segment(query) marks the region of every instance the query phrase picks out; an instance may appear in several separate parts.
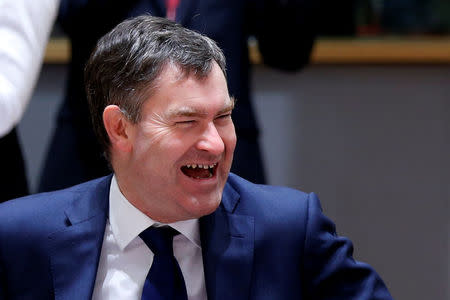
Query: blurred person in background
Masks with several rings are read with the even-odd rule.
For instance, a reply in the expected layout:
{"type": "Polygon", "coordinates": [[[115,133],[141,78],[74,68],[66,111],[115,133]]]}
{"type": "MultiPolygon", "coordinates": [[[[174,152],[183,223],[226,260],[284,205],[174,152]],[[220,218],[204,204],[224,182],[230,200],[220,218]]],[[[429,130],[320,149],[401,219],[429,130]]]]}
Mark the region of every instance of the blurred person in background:
{"type": "Polygon", "coordinates": [[[68,79],[65,96],[58,115],[56,127],[51,141],[39,184],[39,191],[48,191],[66,187],[107,174],[109,170],[99,145],[94,136],[89,117],[87,103],[83,85],[83,70],[87,60],[97,40],[116,25],[127,18],[147,13],[154,16],[167,17],[186,27],[204,34],[215,40],[224,51],[227,61],[228,85],[230,92],[238,101],[233,116],[239,140],[236,149],[232,171],[256,183],[265,183],[264,171],[258,139],[259,132],[251,102],[250,83],[250,64],[248,56],[248,39],[250,35],[255,36],[259,43],[259,48],[266,65],[288,71],[299,70],[308,63],[316,31],[316,1],[309,0],[267,1],[246,0],[232,1],[202,0],[83,0],[62,0],[59,13],[59,23],[71,41],[72,59],[69,65],[68,79]]]}
{"type": "Polygon", "coordinates": [[[37,1],[23,0],[0,0],[0,138],[0,149],[2,169],[0,176],[0,202],[28,194],[28,187],[24,162],[16,130],[16,126],[20,120],[30,99],[40,71],[46,46],[58,9],[59,0],[41,0],[37,1]]]}
{"type": "Polygon", "coordinates": [[[391,0],[389,1],[384,1],[382,7],[382,13],[381,20],[384,30],[389,33],[402,34],[420,34],[431,33],[434,21],[433,16],[432,1],[426,0],[391,0]]]}

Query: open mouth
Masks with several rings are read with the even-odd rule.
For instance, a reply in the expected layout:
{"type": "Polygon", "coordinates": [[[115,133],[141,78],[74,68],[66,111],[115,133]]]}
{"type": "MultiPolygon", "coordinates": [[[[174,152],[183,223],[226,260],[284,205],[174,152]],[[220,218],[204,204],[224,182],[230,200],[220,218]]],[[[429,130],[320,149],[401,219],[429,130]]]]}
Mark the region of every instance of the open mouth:
{"type": "Polygon", "coordinates": [[[198,164],[189,164],[181,167],[181,170],[186,176],[197,179],[208,179],[214,176],[217,165],[217,163],[215,163],[210,165],[204,164],[206,165],[198,164]]]}

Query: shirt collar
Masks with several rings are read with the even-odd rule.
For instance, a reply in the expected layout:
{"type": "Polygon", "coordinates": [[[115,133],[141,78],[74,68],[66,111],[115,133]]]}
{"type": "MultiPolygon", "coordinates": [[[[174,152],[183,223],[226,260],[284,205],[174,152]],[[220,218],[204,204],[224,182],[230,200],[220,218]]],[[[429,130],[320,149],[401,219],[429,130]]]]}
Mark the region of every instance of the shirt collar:
{"type": "Polygon", "coordinates": [[[110,203],[109,208],[109,220],[111,227],[111,229],[117,243],[122,251],[143,231],[147,228],[153,225],[157,226],[166,225],[170,226],[178,231],[198,247],[201,248],[199,228],[199,219],[193,219],[167,224],[162,224],[153,220],[131,204],[125,197],[120,190],[115,175],[114,175],[111,181],[111,184],[109,198],[110,203]]]}

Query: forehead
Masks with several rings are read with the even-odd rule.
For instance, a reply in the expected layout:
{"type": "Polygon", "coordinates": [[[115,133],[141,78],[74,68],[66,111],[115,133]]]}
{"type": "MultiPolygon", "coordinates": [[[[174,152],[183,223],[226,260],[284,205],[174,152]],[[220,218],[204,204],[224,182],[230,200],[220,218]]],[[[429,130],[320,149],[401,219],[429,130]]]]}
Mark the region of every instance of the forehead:
{"type": "Polygon", "coordinates": [[[205,77],[199,77],[192,74],[186,74],[181,71],[180,68],[171,64],[165,67],[159,76],[153,92],[144,105],[144,109],[153,111],[164,110],[165,113],[176,114],[180,112],[188,113],[191,111],[202,113],[206,113],[211,110],[216,110],[218,111],[234,107],[234,101],[230,98],[225,77],[217,63],[213,63],[210,71],[205,77]]]}

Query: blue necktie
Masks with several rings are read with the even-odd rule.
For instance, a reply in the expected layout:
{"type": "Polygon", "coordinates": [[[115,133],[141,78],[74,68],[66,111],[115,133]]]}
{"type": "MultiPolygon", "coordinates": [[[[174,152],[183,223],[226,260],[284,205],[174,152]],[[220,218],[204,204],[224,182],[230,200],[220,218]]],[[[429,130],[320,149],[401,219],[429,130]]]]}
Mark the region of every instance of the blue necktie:
{"type": "Polygon", "coordinates": [[[154,257],[152,265],[146,277],[141,300],[187,300],[187,294],[184,279],[181,270],[173,253],[173,237],[179,233],[171,227],[149,227],[139,235],[140,237],[150,249],[154,253],[154,257]]]}

